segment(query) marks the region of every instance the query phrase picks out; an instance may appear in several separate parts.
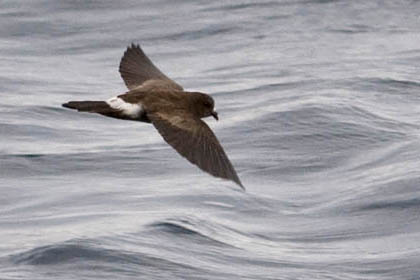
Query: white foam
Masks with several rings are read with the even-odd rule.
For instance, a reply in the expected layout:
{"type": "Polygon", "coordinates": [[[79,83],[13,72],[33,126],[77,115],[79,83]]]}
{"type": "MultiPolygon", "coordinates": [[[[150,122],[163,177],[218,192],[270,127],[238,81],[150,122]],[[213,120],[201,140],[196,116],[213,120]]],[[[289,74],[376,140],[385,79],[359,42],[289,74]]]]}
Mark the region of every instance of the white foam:
{"type": "Polygon", "coordinates": [[[126,102],[122,99],[118,97],[114,97],[109,99],[105,102],[114,109],[122,111],[123,113],[124,114],[128,116],[134,118],[139,118],[143,111],[143,107],[140,103],[134,104],[126,102]]]}

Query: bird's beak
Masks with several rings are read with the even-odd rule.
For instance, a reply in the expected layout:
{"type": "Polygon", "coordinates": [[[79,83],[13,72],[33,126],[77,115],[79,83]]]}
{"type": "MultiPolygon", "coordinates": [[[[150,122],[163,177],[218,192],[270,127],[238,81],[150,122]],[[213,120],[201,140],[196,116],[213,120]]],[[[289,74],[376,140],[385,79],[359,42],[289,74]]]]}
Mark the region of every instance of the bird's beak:
{"type": "Polygon", "coordinates": [[[219,114],[215,111],[214,111],[210,114],[218,121],[219,120],[218,115],[219,114]]]}

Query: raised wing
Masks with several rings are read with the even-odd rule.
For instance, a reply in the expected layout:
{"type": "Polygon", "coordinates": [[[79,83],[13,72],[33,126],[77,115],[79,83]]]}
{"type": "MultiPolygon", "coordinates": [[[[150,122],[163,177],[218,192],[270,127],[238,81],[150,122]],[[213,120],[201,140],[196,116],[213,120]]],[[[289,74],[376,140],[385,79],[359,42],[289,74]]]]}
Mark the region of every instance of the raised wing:
{"type": "Polygon", "coordinates": [[[125,83],[127,87],[131,90],[141,85],[147,81],[152,80],[158,80],[164,82],[166,85],[166,87],[170,87],[179,90],[183,90],[183,88],[172,80],[170,79],[158,69],[146,55],[140,47],[141,46],[133,44],[128,47],[123,56],[120,63],[119,70],[121,76],[125,83]]]}
{"type": "Polygon", "coordinates": [[[232,165],[222,147],[214,134],[204,121],[193,117],[188,114],[183,114],[171,115],[159,112],[147,115],[167,143],[171,145],[177,152],[204,171],[214,176],[234,181],[243,189],[245,189],[232,165]]]}

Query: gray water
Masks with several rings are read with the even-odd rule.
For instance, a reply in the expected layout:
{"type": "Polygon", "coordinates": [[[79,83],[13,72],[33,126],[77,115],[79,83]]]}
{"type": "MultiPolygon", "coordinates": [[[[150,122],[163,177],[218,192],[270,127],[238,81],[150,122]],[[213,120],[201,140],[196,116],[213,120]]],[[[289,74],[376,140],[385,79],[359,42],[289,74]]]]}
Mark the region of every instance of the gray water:
{"type": "Polygon", "coordinates": [[[0,8],[0,279],[364,279],[420,279],[420,1],[168,1],[24,1],[2,0],[0,8]],[[119,61],[126,46],[138,42],[160,69],[187,89],[210,93],[215,99],[221,121],[206,120],[223,145],[247,190],[243,192],[233,183],[208,176],[182,158],[166,144],[152,125],[112,119],[62,108],[61,104],[70,100],[103,100],[127,91],[118,73],[119,61]]]}

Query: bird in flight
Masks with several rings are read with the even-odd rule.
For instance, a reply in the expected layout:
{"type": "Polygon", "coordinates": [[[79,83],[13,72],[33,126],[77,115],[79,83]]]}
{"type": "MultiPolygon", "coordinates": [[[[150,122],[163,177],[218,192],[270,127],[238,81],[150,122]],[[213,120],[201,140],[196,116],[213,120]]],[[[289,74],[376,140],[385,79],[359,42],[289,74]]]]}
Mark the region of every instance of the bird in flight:
{"type": "Polygon", "coordinates": [[[125,52],[120,62],[119,71],[129,91],[105,101],[70,101],[61,106],[83,112],[96,113],[117,119],[138,121],[152,123],[167,143],[173,147],[179,154],[204,171],[216,177],[230,180],[236,183],[244,190],[245,189],[219,141],[206,123],[200,119],[211,116],[218,120],[218,115],[214,108],[214,99],[205,93],[184,91],[183,87],[169,78],[159,70],[145,54],[139,45],[132,44],[125,52]]]}

